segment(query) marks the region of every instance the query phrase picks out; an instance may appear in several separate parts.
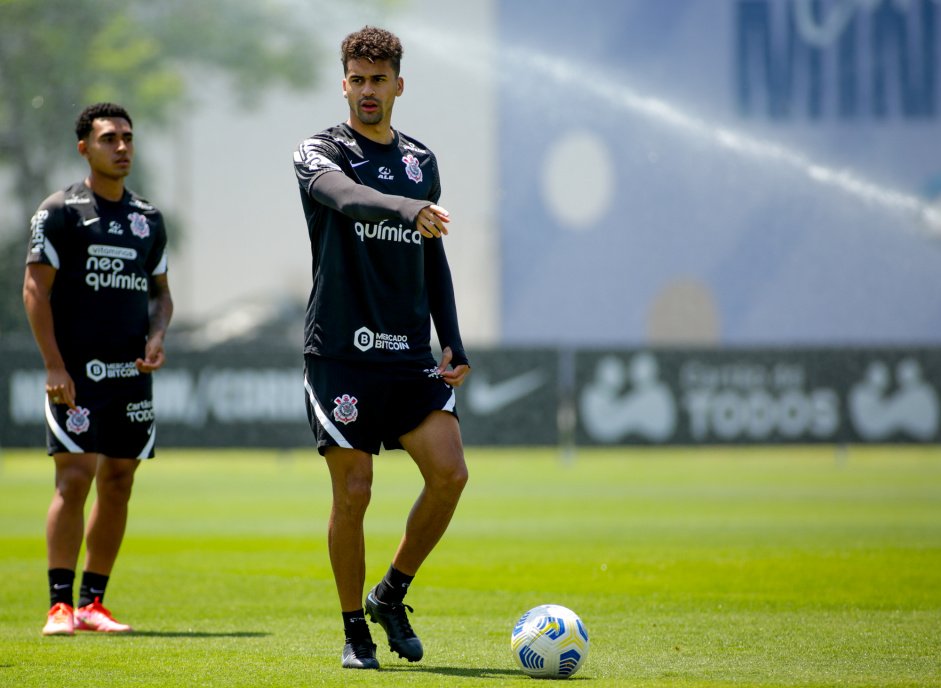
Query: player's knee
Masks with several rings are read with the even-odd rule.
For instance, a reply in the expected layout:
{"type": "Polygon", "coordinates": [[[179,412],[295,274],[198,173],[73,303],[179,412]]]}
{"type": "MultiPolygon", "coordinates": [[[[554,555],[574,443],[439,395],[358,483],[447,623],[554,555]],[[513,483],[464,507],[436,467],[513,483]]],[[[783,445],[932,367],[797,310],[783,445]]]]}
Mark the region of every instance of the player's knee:
{"type": "Polygon", "coordinates": [[[454,470],[451,477],[451,481],[455,488],[461,493],[468,482],[469,476],[468,470],[465,463],[461,463],[461,465],[454,470]]]}
{"type": "Polygon", "coordinates": [[[78,500],[83,502],[89,493],[94,477],[94,471],[90,471],[80,466],[73,466],[71,467],[61,468],[57,471],[56,478],[56,489],[63,499],[67,501],[78,500]]]}
{"type": "Polygon", "coordinates": [[[335,506],[346,513],[354,515],[363,515],[371,499],[371,478],[366,478],[362,476],[350,476],[343,484],[343,489],[334,491],[334,498],[335,506]]]}
{"type": "Polygon", "coordinates": [[[466,466],[462,461],[460,463],[450,466],[446,469],[437,471],[427,482],[429,489],[441,495],[445,495],[455,499],[460,496],[464,489],[468,480],[468,471],[466,466]]]}
{"type": "Polygon", "coordinates": [[[67,502],[77,501],[78,502],[84,502],[90,491],[92,481],[80,475],[74,476],[61,476],[56,485],[57,491],[63,500],[67,502]]]}
{"type": "Polygon", "coordinates": [[[99,499],[104,498],[112,501],[121,502],[125,502],[129,500],[132,491],[134,479],[134,474],[131,472],[127,473],[115,473],[104,475],[99,475],[96,484],[99,499]]]}

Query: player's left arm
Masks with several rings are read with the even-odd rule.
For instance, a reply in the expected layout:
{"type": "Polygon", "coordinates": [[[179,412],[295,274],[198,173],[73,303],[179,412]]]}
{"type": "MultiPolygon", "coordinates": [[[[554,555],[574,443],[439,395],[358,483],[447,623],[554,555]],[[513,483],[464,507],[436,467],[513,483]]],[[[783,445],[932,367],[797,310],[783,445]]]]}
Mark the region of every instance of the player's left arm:
{"type": "Polygon", "coordinates": [[[146,344],[144,357],[136,359],[135,364],[139,371],[143,373],[151,373],[160,368],[165,362],[164,340],[173,312],[173,304],[166,272],[151,276],[149,308],[150,327],[146,344]]]}
{"type": "Polygon", "coordinates": [[[437,369],[446,383],[455,387],[460,386],[471,369],[464,349],[458,323],[456,304],[451,273],[448,265],[443,242],[439,241],[423,241],[425,256],[425,274],[429,297],[429,308],[442,349],[442,358],[437,369]]]}

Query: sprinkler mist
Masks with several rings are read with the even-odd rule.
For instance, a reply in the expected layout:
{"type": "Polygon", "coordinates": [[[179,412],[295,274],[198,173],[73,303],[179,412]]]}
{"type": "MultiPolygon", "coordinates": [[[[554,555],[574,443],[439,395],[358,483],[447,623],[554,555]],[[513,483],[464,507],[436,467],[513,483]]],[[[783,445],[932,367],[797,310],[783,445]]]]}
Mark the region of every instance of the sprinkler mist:
{"type": "Polygon", "coordinates": [[[585,72],[576,66],[561,60],[531,55],[527,58],[536,67],[561,83],[582,88],[596,97],[605,99],[613,105],[675,129],[685,134],[705,140],[736,154],[795,169],[817,184],[829,186],[869,204],[882,207],[916,219],[923,232],[936,238],[941,238],[941,208],[933,207],[916,196],[877,184],[845,169],[836,169],[816,162],[805,154],[772,142],[744,134],[727,127],[717,126],[688,113],[661,99],[642,95],[627,87],[621,87],[616,94],[577,77],[585,72]]]}
{"type": "MultiPolygon", "coordinates": [[[[553,57],[534,50],[509,47],[503,49],[503,58],[516,69],[548,78],[556,85],[578,90],[623,111],[713,145],[733,154],[796,170],[813,183],[826,186],[872,206],[890,211],[909,220],[905,225],[925,236],[941,240],[941,204],[934,206],[917,196],[876,183],[850,170],[836,168],[820,163],[801,151],[707,121],[663,99],[640,93],[625,83],[625,79],[585,79],[585,75],[599,70],[568,59],[553,57]],[[619,83],[617,90],[608,88],[609,83],[619,83]]],[[[436,28],[412,26],[401,35],[414,34],[414,45],[424,51],[432,52],[441,62],[448,62],[484,81],[491,75],[494,79],[510,78],[500,70],[496,46],[436,28]],[[436,40],[430,43],[420,38],[436,34],[436,40]]]]}

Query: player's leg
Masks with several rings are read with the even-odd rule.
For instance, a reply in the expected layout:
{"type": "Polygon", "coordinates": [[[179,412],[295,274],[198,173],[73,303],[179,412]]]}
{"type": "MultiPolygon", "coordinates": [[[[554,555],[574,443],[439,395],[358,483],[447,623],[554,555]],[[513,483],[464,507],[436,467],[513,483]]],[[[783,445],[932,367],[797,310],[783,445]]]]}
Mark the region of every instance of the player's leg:
{"type": "Polygon", "coordinates": [[[58,453],[53,456],[55,463],[55,491],[47,513],[46,530],[48,564],[50,569],[63,568],[75,570],[82,541],[84,528],[84,506],[95,476],[97,461],[97,454],[80,454],[58,453]]]}
{"type": "Polygon", "coordinates": [[[308,418],[319,451],[325,458],[331,477],[333,497],[328,525],[328,549],[342,612],[345,638],[341,659],[343,668],[378,669],[379,665],[363,608],[363,591],[365,583],[365,552],[363,522],[370,501],[373,475],[373,455],[379,452],[382,415],[375,399],[383,387],[371,371],[340,361],[305,355],[305,399],[308,418]]]}
{"type": "Polygon", "coordinates": [[[94,479],[97,459],[96,454],[80,453],[55,453],[55,490],[46,516],[46,536],[50,602],[50,608],[43,635],[71,635],[73,631],[74,582],[76,565],[82,542],[84,527],[84,506],[94,479]]]}
{"type": "Polygon", "coordinates": [[[103,605],[106,586],[119,552],[126,529],[129,503],[136,471],[141,461],[135,459],[115,459],[99,454],[95,481],[97,495],[90,512],[85,535],[86,553],[80,599],[76,614],[76,630],[111,632],[127,632],[132,630],[130,626],[117,622],[103,605]]]}
{"type": "Polygon", "coordinates": [[[333,499],[328,526],[328,548],[342,611],[349,612],[361,608],[365,581],[364,517],[370,500],[373,475],[373,456],[360,450],[332,447],[326,450],[325,457],[331,477],[333,499]]]}
{"type": "Polygon", "coordinates": [[[96,474],[96,498],[91,508],[85,533],[86,553],[78,606],[76,610],[76,629],[105,632],[128,632],[132,627],[115,621],[103,604],[107,585],[123,541],[128,520],[130,500],[137,470],[142,460],[153,458],[156,435],[153,411],[152,377],[148,375],[97,382],[86,394],[97,400],[97,411],[89,417],[95,425],[99,455],[96,474]]]}
{"type": "Polygon", "coordinates": [[[409,515],[405,532],[386,577],[367,595],[365,608],[371,619],[381,625],[387,633],[390,649],[409,661],[417,661],[423,657],[423,646],[410,624],[405,610],[413,611],[403,601],[407,587],[428,555],[439,541],[450,523],[468,476],[457,418],[449,412],[434,410],[416,428],[401,436],[399,440],[418,466],[424,480],[424,486],[409,515]]]}
{"type": "Polygon", "coordinates": [[[131,495],[135,473],[141,461],[135,459],[114,459],[99,455],[95,482],[97,494],[89,515],[85,538],[86,546],[85,571],[91,571],[106,576],[110,575],[124,537],[128,516],[128,506],[131,495]]]}
{"type": "Polygon", "coordinates": [[[405,533],[393,559],[393,566],[406,575],[413,576],[444,534],[452,518],[468,478],[458,421],[450,412],[434,411],[414,430],[402,436],[401,441],[403,446],[418,466],[424,480],[424,486],[408,517],[405,533]]]}
{"type": "Polygon", "coordinates": [[[345,668],[378,668],[374,645],[365,618],[362,601],[365,582],[365,565],[364,518],[370,500],[373,475],[373,456],[367,452],[350,448],[328,447],[324,453],[331,478],[333,499],[328,525],[328,550],[340,602],[346,639],[341,662],[345,668]]]}

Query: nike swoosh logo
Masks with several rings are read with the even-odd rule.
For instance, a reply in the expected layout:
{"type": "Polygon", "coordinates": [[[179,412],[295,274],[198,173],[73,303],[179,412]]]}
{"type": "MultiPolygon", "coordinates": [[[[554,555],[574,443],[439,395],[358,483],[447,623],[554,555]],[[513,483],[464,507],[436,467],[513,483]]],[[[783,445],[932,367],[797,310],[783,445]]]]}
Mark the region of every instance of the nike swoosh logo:
{"type": "Polygon", "coordinates": [[[71,585],[67,584],[53,584],[53,588],[56,590],[60,590],[72,587],[71,585]]]}
{"type": "Polygon", "coordinates": [[[101,217],[96,217],[83,221],[83,225],[85,226],[89,226],[99,221],[101,217]]]}
{"type": "Polygon", "coordinates": [[[468,386],[467,401],[471,411],[480,415],[490,415],[501,410],[535,391],[546,382],[547,375],[542,369],[535,369],[526,373],[493,384],[485,377],[478,376],[469,381],[468,386]]]}
{"type": "Polygon", "coordinates": [[[351,163],[351,167],[355,168],[365,164],[369,162],[369,160],[365,160],[360,162],[355,163],[351,163]]]}

